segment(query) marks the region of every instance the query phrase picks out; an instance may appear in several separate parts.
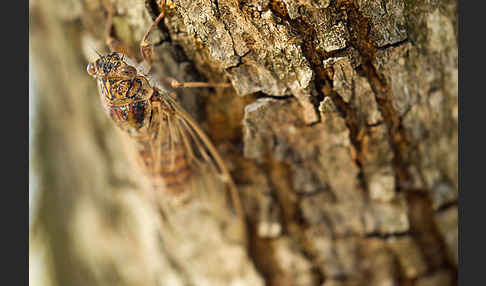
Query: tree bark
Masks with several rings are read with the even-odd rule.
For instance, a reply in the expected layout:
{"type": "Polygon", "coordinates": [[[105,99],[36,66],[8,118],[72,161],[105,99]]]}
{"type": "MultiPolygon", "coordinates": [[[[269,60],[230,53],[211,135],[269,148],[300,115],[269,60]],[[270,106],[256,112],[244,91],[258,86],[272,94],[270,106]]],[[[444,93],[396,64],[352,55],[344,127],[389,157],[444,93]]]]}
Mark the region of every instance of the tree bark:
{"type": "MultiPolygon", "coordinates": [[[[107,12],[103,0],[30,0],[30,33],[36,104],[33,166],[36,172],[38,195],[31,235],[31,283],[51,285],[441,285],[457,285],[458,113],[457,1],[301,0],[166,0],[166,16],[149,38],[154,45],[154,62],[150,77],[163,84],[169,76],[180,81],[231,82],[233,88],[200,88],[176,90],[183,107],[196,118],[220,152],[237,185],[245,209],[249,236],[245,246],[243,234],[235,230],[238,220],[229,213],[214,215],[189,207],[177,218],[185,230],[173,239],[165,240],[157,211],[148,195],[150,186],[131,161],[130,144],[103,113],[95,81],[85,72],[86,64],[97,58],[96,51],[107,52],[104,35],[107,12]],[[37,262],[43,265],[37,277],[37,262]]],[[[155,1],[110,0],[115,10],[112,33],[139,62],[138,43],[161,10],[155,1]]]]}

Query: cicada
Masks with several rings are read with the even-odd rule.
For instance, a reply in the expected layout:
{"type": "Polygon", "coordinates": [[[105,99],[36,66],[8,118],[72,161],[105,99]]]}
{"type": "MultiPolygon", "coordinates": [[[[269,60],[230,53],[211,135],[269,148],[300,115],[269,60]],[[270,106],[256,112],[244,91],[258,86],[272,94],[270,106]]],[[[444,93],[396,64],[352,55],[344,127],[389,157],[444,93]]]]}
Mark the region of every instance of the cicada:
{"type": "Polygon", "coordinates": [[[211,141],[196,122],[167,91],[152,84],[146,76],[138,71],[136,67],[128,63],[123,54],[117,52],[113,52],[105,56],[101,56],[94,62],[87,65],[87,72],[97,80],[102,104],[105,112],[122,131],[129,135],[135,146],[139,159],[139,163],[150,179],[154,191],[162,192],[167,200],[182,202],[189,200],[194,190],[194,177],[206,172],[212,172],[224,182],[228,187],[237,212],[241,215],[242,211],[236,187],[223,161],[211,141]]]}

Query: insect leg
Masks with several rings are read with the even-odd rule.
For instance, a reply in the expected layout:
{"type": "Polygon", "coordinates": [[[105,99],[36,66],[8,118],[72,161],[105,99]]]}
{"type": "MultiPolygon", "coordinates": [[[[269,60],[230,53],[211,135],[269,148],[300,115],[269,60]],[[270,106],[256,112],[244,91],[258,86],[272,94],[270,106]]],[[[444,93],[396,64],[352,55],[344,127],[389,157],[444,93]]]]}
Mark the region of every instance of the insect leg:
{"type": "Polygon", "coordinates": [[[143,58],[147,64],[148,66],[148,71],[150,70],[152,63],[152,47],[149,41],[148,42],[148,38],[153,29],[156,28],[159,23],[163,18],[165,14],[165,0],[161,0],[160,7],[160,13],[156,19],[154,20],[149,28],[146,32],[140,44],[140,52],[143,58]]]}
{"type": "Polygon", "coordinates": [[[129,49],[122,43],[116,39],[112,36],[113,22],[113,16],[115,12],[114,8],[110,1],[111,0],[103,0],[103,7],[104,5],[107,12],[107,20],[105,24],[105,42],[111,52],[117,52],[122,53],[127,55],[131,58],[134,58],[133,53],[131,53],[129,49]]]}
{"type": "Polygon", "coordinates": [[[180,82],[174,79],[171,79],[171,84],[172,88],[179,88],[198,87],[218,87],[227,88],[232,87],[232,83],[220,83],[200,82],[180,82]]]}
{"type": "Polygon", "coordinates": [[[105,24],[105,38],[106,44],[109,48],[111,51],[115,50],[114,42],[117,41],[111,36],[111,32],[113,24],[113,19],[114,9],[110,1],[108,0],[103,0],[103,6],[104,4],[106,11],[107,9],[107,20],[105,24]]]}

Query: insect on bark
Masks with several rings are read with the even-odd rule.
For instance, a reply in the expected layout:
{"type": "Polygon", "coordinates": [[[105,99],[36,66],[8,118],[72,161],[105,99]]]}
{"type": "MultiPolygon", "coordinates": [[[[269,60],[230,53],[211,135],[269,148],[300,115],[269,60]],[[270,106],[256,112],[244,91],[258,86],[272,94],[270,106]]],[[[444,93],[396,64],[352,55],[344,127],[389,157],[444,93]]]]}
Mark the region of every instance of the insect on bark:
{"type": "MultiPolygon", "coordinates": [[[[108,8],[108,18],[106,31],[107,43],[113,52],[105,56],[99,55],[99,59],[87,65],[87,72],[97,80],[102,104],[105,111],[115,124],[132,139],[138,153],[139,163],[150,179],[155,192],[162,192],[164,199],[180,202],[187,201],[197,190],[193,180],[196,176],[209,172],[213,173],[223,181],[229,191],[237,214],[245,225],[243,211],[236,187],[222,159],[211,141],[196,122],[167,91],[159,87],[151,81],[133,65],[131,65],[126,55],[116,51],[115,42],[110,34],[113,9],[108,1],[104,1],[108,8]]],[[[140,44],[140,51],[146,63],[151,64],[151,47],[147,39],[149,34],[163,17],[164,13],[163,6],[165,1],[162,1],[160,14],[148,30],[140,44]]],[[[220,84],[200,83],[181,83],[173,81],[172,87],[223,86],[228,86],[227,83],[220,84]]]]}

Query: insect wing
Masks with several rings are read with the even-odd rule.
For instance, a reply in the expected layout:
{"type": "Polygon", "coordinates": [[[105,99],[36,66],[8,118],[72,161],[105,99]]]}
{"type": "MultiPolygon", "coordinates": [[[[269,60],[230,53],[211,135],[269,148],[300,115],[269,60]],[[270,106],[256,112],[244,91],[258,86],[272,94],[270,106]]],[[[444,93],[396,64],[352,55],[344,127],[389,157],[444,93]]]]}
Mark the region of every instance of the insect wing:
{"type": "Polygon", "coordinates": [[[230,192],[232,203],[238,215],[242,215],[241,203],[234,183],[220,156],[216,149],[202,129],[195,121],[176,101],[166,94],[162,94],[161,101],[156,109],[161,123],[158,131],[152,142],[154,157],[158,160],[164,160],[163,164],[155,164],[158,166],[167,163],[173,166],[175,170],[183,155],[194,173],[195,180],[199,180],[199,182],[190,184],[191,190],[187,190],[192,195],[200,196],[203,189],[210,191],[219,187],[217,185],[223,183],[230,192]]]}

